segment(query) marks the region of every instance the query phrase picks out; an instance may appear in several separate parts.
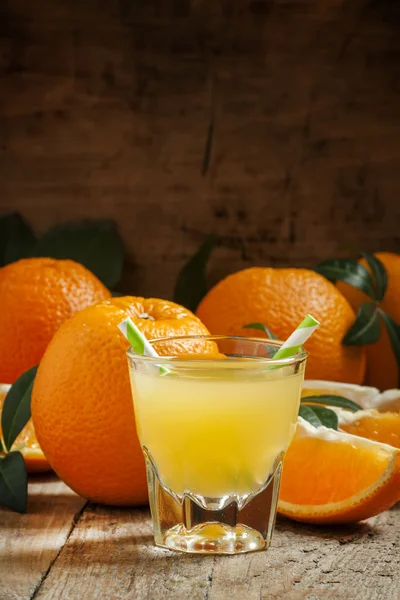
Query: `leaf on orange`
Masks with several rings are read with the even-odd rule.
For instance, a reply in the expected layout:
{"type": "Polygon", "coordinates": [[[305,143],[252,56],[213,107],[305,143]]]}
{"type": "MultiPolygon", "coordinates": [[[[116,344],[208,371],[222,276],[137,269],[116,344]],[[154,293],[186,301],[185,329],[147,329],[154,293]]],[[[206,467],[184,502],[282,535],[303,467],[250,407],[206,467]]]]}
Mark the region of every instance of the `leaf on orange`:
{"type": "Polygon", "coordinates": [[[315,380],[305,380],[302,391],[302,397],[311,396],[315,396],[327,394],[343,396],[357,403],[364,409],[375,409],[381,412],[400,412],[400,389],[392,389],[381,392],[375,387],[355,385],[356,384],[342,383],[333,381],[315,380]]]}

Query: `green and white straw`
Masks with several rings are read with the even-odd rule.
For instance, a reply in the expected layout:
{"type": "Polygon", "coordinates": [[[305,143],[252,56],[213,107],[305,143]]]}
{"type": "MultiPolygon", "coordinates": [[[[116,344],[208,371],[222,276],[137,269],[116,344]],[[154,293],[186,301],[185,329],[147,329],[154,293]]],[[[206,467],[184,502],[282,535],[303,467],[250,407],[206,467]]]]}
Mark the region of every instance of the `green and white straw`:
{"type": "Polygon", "coordinates": [[[314,332],[319,327],[320,323],[314,318],[308,314],[304,320],[299,325],[296,329],[287,339],[273,357],[273,360],[287,358],[295,355],[296,353],[314,332]]]}
{"type": "MultiPolygon", "coordinates": [[[[320,324],[315,318],[308,314],[304,320],[299,325],[296,329],[282,345],[273,357],[273,361],[286,358],[296,355],[295,354],[314,332],[318,328],[320,324]]],[[[133,350],[139,355],[157,358],[158,354],[144,335],[130,318],[127,318],[118,325],[119,329],[131,345],[133,350]]],[[[169,371],[166,367],[160,366],[160,373],[168,373],[169,371]]]]}
{"type": "MultiPolygon", "coordinates": [[[[122,321],[118,326],[119,329],[131,345],[132,349],[139,355],[158,358],[158,354],[149,342],[145,336],[129,317],[122,321]]],[[[167,368],[160,366],[160,373],[164,374],[168,372],[167,368]]]]}

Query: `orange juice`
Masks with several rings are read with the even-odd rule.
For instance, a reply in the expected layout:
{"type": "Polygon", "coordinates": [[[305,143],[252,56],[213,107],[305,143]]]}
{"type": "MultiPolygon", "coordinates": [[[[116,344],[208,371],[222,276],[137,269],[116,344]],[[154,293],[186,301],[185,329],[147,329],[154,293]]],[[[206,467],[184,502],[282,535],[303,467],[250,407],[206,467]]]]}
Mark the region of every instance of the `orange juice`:
{"type": "Polygon", "coordinates": [[[132,373],[132,385],[138,434],[143,448],[153,462],[163,486],[182,496],[187,492],[207,498],[230,496],[246,496],[255,492],[264,485],[275,463],[286,450],[294,434],[298,411],[303,373],[285,375],[285,368],[276,370],[252,368],[251,362],[247,360],[248,368],[229,369],[225,363],[223,376],[218,367],[203,369],[200,376],[198,372],[181,374],[171,372],[165,375],[141,371],[132,373]]]}

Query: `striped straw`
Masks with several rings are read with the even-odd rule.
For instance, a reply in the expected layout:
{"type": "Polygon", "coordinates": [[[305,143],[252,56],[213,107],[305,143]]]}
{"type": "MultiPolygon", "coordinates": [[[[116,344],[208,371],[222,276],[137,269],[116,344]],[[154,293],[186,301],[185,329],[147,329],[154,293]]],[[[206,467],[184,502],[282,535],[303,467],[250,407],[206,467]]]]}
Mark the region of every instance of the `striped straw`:
{"type": "Polygon", "coordinates": [[[273,357],[273,360],[287,358],[295,355],[296,353],[314,332],[318,328],[320,324],[315,318],[308,314],[305,318],[283,344],[273,357]]]}
{"type": "MultiPolygon", "coordinates": [[[[154,357],[159,357],[158,353],[155,350],[144,335],[130,318],[128,317],[118,325],[119,329],[131,345],[132,348],[138,355],[154,357]]],[[[160,366],[160,373],[164,374],[169,372],[167,368],[160,366]]]]}

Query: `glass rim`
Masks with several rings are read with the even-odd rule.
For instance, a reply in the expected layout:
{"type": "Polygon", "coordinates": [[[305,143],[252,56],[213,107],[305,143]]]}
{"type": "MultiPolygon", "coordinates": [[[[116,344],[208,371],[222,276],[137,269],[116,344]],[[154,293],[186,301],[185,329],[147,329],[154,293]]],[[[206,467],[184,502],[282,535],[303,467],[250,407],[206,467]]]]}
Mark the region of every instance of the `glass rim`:
{"type": "MultiPolygon", "coordinates": [[[[211,363],[218,364],[220,368],[223,368],[223,364],[243,363],[246,358],[238,356],[233,357],[227,356],[222,363],[217,359],[187,358],[183,358],[179,356],[165,356],[161,355],[156,357],[137,354],[130,345],[126,352],[128,358],[145,363],[157,365],[174,363],[174,365],[179,366],[179,364],[189,365],[203,366],[204,368],[211,363]]],[[[157,343],[178,341],[201,340],[209,341],[228,340],[235,340],[274,346],[279,349],[283,344],[283,341],[274,339],[257,337],[251,337],[235,335],[210,335],[191,335],[175,336],[149,339],[148,342],[152,345],[157,343]]],[[[253,357],[257,360],[252,364],[259,366],[271,365],[280,366],[291,366],[302,362],[307,358],[308,354],[304,347],[300,347],[300,349],[292,356],[280,359],[261,357],[253,357]]],[[[252,357],[247,360],[252,361],[252,357]]]]}

